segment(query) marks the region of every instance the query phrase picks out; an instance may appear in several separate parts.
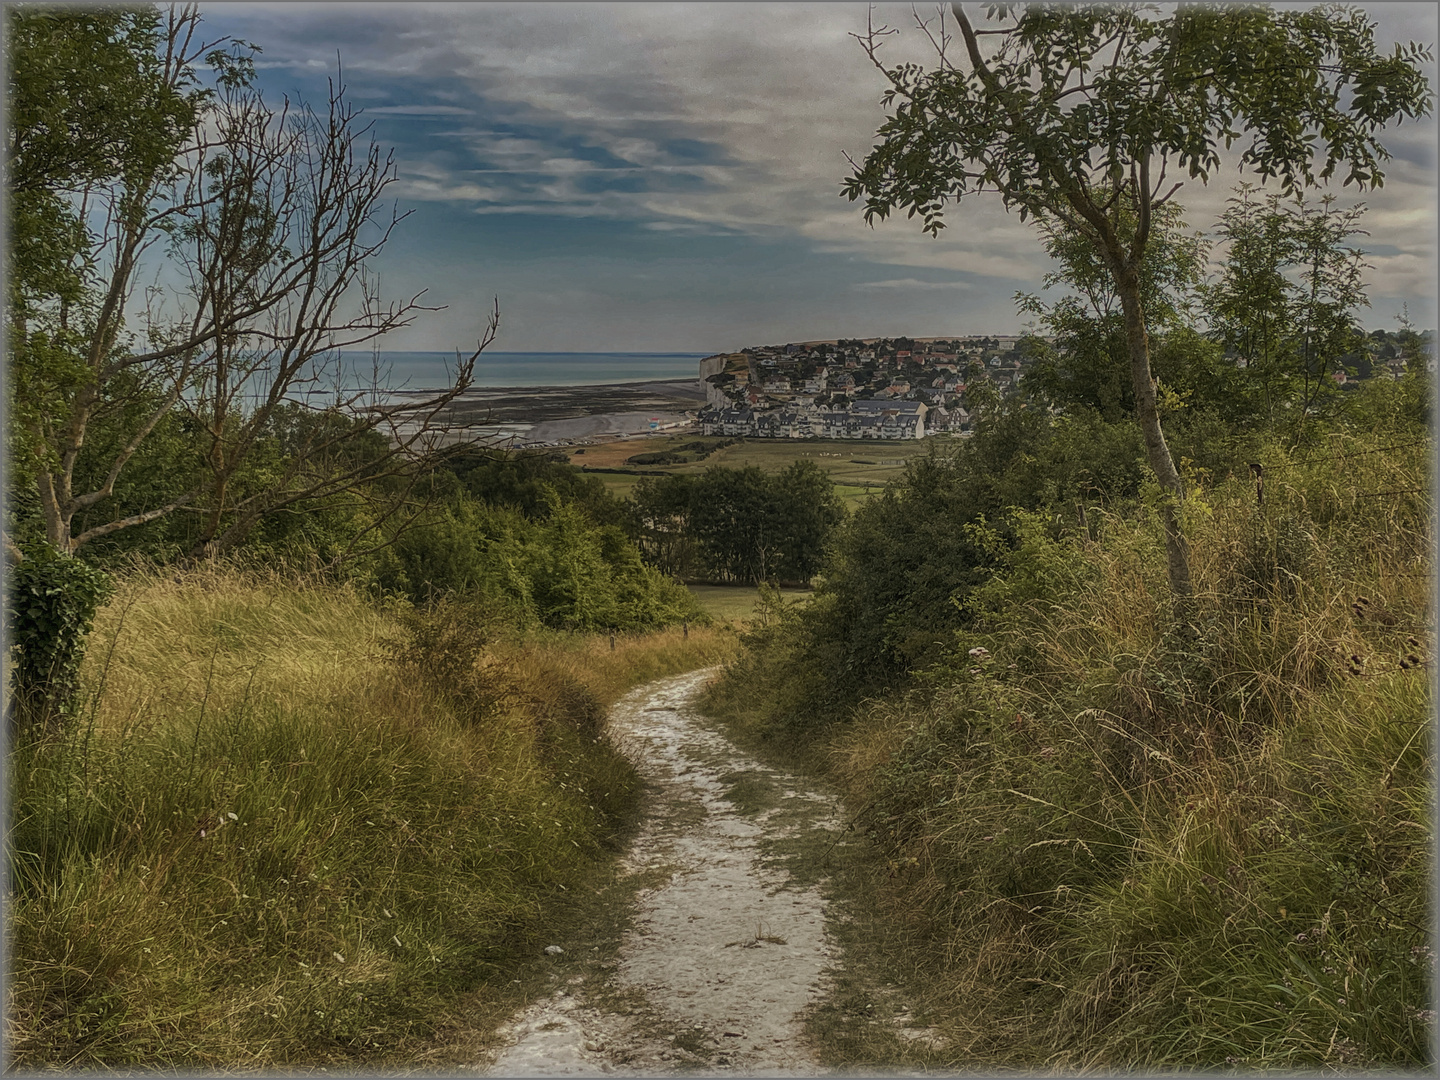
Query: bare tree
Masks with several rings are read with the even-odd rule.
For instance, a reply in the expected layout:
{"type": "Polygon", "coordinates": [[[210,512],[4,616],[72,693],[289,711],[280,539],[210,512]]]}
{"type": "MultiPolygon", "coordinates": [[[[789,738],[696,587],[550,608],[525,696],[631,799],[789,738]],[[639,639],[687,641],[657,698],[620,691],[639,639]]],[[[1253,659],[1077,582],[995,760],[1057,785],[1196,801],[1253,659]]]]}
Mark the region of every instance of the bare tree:
{"type": "Polygon", "coordinates": [[[375,342],[425,311],[420,294],[398,303],[382,302],[369,269],[405,215],[385,200],[396,169],[334,79],[323,112],[288,100],[272,108],[251,84],[250,46],[242,42],[201,42],[195,6],[171,7],[158,36],[153,76],[172,97],[192,104],[188,127],[174,154],[87,180],[66,194],[90,230],[91,244],[76,256],[86,285],[83,302],[52,305],[46,342],[66,352],[65,364],[32,364],[27,390],[39,389],[24,416],[47,540],[67,555],[86,542],[187,509],[201,515],[194,555],[212,555],[240,542],[264,515],[421,469],[435,456],[443,408],[468,387],[478,355],[495,339],[499,304],[488,305],[488,323],[474,351],[457,357],[452,385],[400,410],[380,400],[377,386],[347,391],[338,366],[342,351],[375,342]],[[141,510],[96,516],[147,439],[178,409],[198,435],[203,466],[193,486],[141,510]],[[93,426],[101,420],[124,425],[106,460],[79,470],[93,426]],[[247,478],[259,447],[284,445],[282,462],[247,478]],[[194,71],[204,63],[215,69],[217,87],[201,89],[194,71]],[[329,398],[317,401],[317,390],[334,379],[329,398]],[[84,474],[99,478],[76,489],[84,474]]]}

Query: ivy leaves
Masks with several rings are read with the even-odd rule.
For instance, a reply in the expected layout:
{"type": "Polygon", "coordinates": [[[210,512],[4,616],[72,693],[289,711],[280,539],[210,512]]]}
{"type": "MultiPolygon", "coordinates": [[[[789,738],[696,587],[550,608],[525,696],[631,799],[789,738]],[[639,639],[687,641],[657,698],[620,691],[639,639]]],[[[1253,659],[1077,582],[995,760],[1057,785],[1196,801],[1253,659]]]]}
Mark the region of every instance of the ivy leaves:
{"type": "Polygon", "coordinates": [[[22,561],[10,568],[5,600],[9,639],[16,651],[11,676],[13,723],[21,727],[52,727],[74,710],[85,639],[99,606],[109,597],[113,586],[109,575],[75,558],[64,556],[46,544],[32,549],[22,561]]]}

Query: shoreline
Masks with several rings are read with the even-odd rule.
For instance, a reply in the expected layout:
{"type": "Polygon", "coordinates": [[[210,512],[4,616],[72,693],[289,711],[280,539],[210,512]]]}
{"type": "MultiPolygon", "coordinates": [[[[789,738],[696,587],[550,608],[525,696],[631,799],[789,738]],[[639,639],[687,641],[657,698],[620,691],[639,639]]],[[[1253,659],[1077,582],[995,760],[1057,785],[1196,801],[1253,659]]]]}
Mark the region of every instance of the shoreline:
{"type": "MultiPolygon", "coordinates": [[[[443,425],[473,435],[480,431],[518,447],[582,444],[690,429],[706,399],[697,379],[570,385],[467,389],[436,418],[443,425]]],[[[439,392],[432,389],[392,391],[401,406],[406,398],[424,398],[439,392]]]]}
{"type": "MultiPolygon", "coordinates": [[[[703,393],[699,388],[699,378],[677,379],[646,379],[630,381],[611,381],[599,383],[547,384],[494,387],[471,386],[463,392],[462,397],[489,395],[505,395],[560,392],[619,391],[646,388],[655,388],[659,391],[672,390],[677,394],[703,399],[703,393]]],[[[443,392],[440,388],[407,388],[385,391],[393,395],[421,397],[443,392]]]]}

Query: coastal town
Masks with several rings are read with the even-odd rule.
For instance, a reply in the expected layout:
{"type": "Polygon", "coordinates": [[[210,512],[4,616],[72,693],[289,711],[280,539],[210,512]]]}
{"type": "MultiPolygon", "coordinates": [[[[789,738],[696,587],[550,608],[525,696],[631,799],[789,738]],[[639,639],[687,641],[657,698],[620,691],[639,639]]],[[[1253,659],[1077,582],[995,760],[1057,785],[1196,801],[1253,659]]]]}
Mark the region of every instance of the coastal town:
{"type": "MultiPolygon", "coordinates": [[[[834,339],[748,347],[702,358],[695,379],[664,378],[643,382],[476,389],[463,394],[441,412],[448,439],[461,440],[480,434],[516,448],[565,449],[647,437],[692,434],[730,438],[906,441],[937,435],[969,436],[977,397],[1000,400],[1017,394],[1037,355],[1014,334],[939,338],[834,339]]],[[[1408,363],[1390,333],[1376,329],[1357,353],[1339,358],[1330,377],[1345,390],[1353,390],[1370,378],[1400,379],[1408,363]]],[[[1245,369],[1246,357],[1232,353],[1226,360],[1245,369]]]]}
{"type": "Polygon", "coordinates": [[[767,439],[919,440],[935,434],[967,435],[972,422],[966,394],[982,382],[999,398],[1015,394],[1030,361],[1018,335],[833,339],[748,347],[700,359],[697,379],[573,386],[551,386],[471,391],[445,408],[442,419],[457,438],[484,432],[517,448],[574,448],[612,441],[685,433],[767,439]]]}
{"type": "Polygon", "coordinates": [[[921,439],[936,433],[965,434],[972,420],[964,402],[968,384],[988,381],[1002,397],[1014,393],[1026,365],[1015,336],[971,336],[954,338],[912,338],[842,339],[745,348],[739,352],[708,357],[700,365],[700,382],[707,401],[697,420],[703,434],[771,438],[875,439],[882,440],[921,439]]]}

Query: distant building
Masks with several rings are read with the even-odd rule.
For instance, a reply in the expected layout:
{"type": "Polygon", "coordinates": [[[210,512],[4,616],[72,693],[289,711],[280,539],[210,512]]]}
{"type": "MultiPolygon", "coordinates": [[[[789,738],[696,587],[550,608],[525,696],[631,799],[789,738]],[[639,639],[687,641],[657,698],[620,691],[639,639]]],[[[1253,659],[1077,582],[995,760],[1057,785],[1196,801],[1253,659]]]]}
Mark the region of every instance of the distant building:
{"type": "Polygon", "coordinates": [[[729,408],[724,410],[707,409],[702,411],[699,418],[703,434],[733,436],[753,434],[755,412],[747,408],[729,408]]]}
{"type": "Polygon", "coordinates": [[[925,437],[925,419],[928,407],[925,403],[917,401],[880,400],[869,399],[853,402],[849,412],[863,417],[867,416],[880,418],[884,438],[921,439],[925,437]]]}
{"type": "Polygon", "coordinates": [[[842,439],[923,439],[926,433],[925,421],[928,405],[918,401],[885,401],[869,399],[856,402],[848,409],[823,405],[794,403],[768,410],[743,408],[705,409],[699,417],[702,432],[707,435],[743,436],[792,439],[816,437],[842,439]]]}

